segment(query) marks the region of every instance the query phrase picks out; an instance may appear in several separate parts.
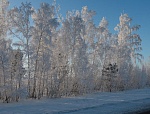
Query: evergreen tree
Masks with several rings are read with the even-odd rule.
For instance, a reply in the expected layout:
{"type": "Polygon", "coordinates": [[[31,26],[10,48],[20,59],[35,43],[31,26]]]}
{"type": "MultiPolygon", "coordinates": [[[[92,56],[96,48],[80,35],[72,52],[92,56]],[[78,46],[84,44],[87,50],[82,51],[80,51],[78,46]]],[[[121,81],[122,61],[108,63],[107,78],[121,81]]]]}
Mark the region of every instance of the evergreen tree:
{"type": "Polygon", "coordinates": [[[115,85],[118,71],[118,67],[116,63],[113,64],[109,63],[110,64],[106,64],[103,68],[102,73],[102,78],[104,86],[104,91],[107,91],[112,92],[115,88],[116,90],[115,86],[116,88],[116,83],[115,85]]]}

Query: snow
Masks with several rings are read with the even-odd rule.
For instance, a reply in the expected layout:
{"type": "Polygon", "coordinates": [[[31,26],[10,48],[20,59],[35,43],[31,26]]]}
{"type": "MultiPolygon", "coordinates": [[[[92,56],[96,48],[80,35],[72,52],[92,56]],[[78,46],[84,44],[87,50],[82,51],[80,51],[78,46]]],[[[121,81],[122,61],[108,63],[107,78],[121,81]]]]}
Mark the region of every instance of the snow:
{"type": "Polygon", "coordinates": [[[144,88],[146,89],[141,89],[125,91],[121,92],[111,92],[113,93],[105,92],[98,92],[91,94],[86,95],[77,97],[73,97],[56,99],[50,99],[32,100],[34,99],[23,100],[17,103],[8,103],[10,104],[4,103],[0,103],[0,114],[93,114],[110,114],[108,113],[114,114],[129,113],[138,112],[138,111],[150,109],[150,88],[144,88]]]}

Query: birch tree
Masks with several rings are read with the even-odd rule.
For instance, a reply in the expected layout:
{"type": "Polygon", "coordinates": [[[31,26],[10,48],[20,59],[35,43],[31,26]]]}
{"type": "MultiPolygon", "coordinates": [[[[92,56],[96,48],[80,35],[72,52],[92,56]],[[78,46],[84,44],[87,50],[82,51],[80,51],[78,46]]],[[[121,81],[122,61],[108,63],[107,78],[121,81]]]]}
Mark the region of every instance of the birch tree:
{"type": "Polygon", "coordinates": [[[24,65],[27,66],[27,70],[28,86],[28,92],[30,97],[30,85],[31,73],[30,68],[31,70],[30,63],[31,65],[30,61],[31,63],[30,56],[31,52],[30,47],[31,35],[32,37],[31,32],[32,28],[31,23],[31,15],[34,11],[34,10],[31,5],[32,4],[27,2],[25,3],[21,3],[21,6],[19,7],[15,7],[9,11],[9,23],[11,23],[11,28],[9,30],[11,35],[15,37],[16,38],[18,38],[18,41],[14,43],[15,46],[19,46],[24,51],[25,55],[24,58],[25,56],[25,61],[24,65]]]}
{"type": "MultiPolygon", "coordinates": [[[[51,50],[50,47],[50,46],[52,43],[52,37],[55,33],[57,27],[59,23],[58,23],[56,18],[55,17],[55,7],[50,5],[47,3],[41,3],[41,5],[39,9],[33,13],[32,17],[33,19],[34,24],[34,28],[32,33],[34,34],[33,37],[33,41],[35,42],[31,42],[35,44],[34,51],[36,53],[33,53],[35,58],[34,65],[34,71],[33,82],[32,97],[35,98],[37,97],[36,92],[37,86],[38,80],[37,82],[38,76],[38,69],[40,69],[39,63],[43,61],[40,61],[41,56],[43,49],[45,50],[46,48],[49,52],[51,50]]],[[[42,62],[46,62],[45,60],[42,62]]],[[[43,66],[44,65],[40,66],[43,67],[43,66]]]]}
{"type": "Polygon", "coordinates": [[[12,40],[8,39],[8,29],[9,27],[7,18],[8,16],[8,6],[9,4],[7,0],[1,0],[0,3],[0,97],[3,101],[4,102],[6,101],[7,103],[9,89],[8,88],[8,83],[9,85],[8,80],[10,75],[10,71],[9,68],[10,62],[9,62],[12,49],[11,45],[11,41],[12,40]]]}
{"type": "Polygon", "coordinates": [[[130,71],[132,67],[133,69],[132,65],[136,64],[135,63],[134,61],[138,60],[141,61],[142,55],[139,53],[142,49],[140,45],[141,45],[141,41],[142,41],[139,35],[134,33],[133,31],[134,31],[138,30],[140,26],[139,25],[135,26],[132,27],[130,23],[131,23],[132,19],[126,14],[122,14],[119,19],[120,19],[120,22],[115,29],[116,30],[118,31],[118,52],[117,56],[118,54],[117,61],[118,61],[117,63],[119,67],[119,73],[121,77],[122,75],[123,79],[125,85],[124,85],[125,87],[127,83],[129,78],[128,76],[130,76],[130,71]]]}

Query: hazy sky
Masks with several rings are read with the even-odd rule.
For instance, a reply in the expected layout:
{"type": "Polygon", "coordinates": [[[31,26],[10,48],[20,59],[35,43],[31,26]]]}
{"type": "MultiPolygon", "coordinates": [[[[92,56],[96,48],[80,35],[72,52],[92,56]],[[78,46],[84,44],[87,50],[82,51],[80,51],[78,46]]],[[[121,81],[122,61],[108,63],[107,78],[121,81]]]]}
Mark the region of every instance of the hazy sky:
{"type": "MultiPolygon", "coordinates": [[[[102,18],[102,17],[106,17],[109,23],[109,29],[111,33],[116,33],[114,32],[114,28],[119,22],[119,17],[122,12],[126,13],[133,19],[132,24],[134,25],[138,24],[142,26],[141,27],[137,32],[141,37],[142,41],[142,45],[143,49],[142,54],[144,55],[145,61],[150,55],[150,0],[57,0],[57,5],[58,3],[61,7],[61,9],[60,14],[61,12],[64,17],[68,10],[82,10],[80,9],[84,6],[88,6],[89,9],[92,10],[96,11],[96,16],[94,17],[94,21],[97,26],[102,18]]],[[[20,5],[21,2],[27,2],[25,1],[31,2],[34,7],[37,8],[38,8],[41,2],[46,2],[51,4],[53,0],[9,0],[10,4],[10,7],[16,6],[20,5]]]]}

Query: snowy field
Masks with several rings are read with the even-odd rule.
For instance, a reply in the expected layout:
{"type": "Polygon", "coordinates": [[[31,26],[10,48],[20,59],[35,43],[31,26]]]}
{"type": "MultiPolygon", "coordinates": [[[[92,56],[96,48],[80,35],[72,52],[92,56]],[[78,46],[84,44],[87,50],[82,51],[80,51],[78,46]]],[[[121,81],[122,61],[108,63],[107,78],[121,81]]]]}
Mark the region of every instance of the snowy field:
{"type": "Polygon", "coordinates": [[[21,101],[18,103],[13,103],[5,104],[1,103],[0,106],[0,114],[111,114],[119,114],[123,113],[124,114],[132,113],[137,111],[138,112],[141,110],[145,110],[150,109],[150,89],[146,88],[147,89],[142,89],[126,91],[113,93],[106,93],[108,92],[102,93],[100,92],[83,96],[78,97],[74,97],[57,99],[51,99],[33,100],[29,100],[21,101]]]}

